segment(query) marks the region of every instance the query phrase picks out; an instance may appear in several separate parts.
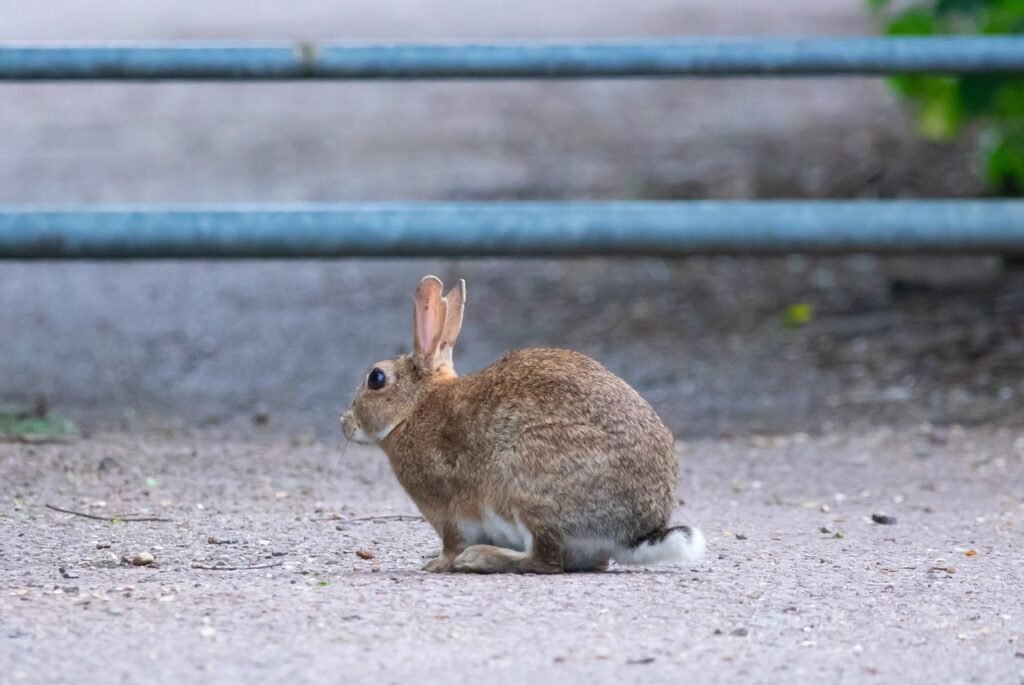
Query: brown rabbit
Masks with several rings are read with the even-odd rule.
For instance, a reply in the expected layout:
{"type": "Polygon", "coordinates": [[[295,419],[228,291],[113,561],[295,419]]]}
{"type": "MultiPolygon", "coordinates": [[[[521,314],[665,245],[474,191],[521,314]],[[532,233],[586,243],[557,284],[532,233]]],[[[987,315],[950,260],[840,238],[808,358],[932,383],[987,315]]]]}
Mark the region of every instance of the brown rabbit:
{"type": "Polygon", "coordinates": [[[679,470],[672,434],[636,391],[587,355],[555,348],[514,351],[476,374],[456,376],[451,352],[461,329],[465,299],[463,280],[444,298],[440,279],[427,275],[416,289],[414,307],[414,353],[374,364],[341,422],[346,439],[382,447],[399,481],[443,540],[442,553],[423,567],[428,571],[551,573],[576,570],[604,570],[610,560],[626,564],[692,561],[703,555],[705,541],[700,531],[684,526],[669,527],[679,470]]]}

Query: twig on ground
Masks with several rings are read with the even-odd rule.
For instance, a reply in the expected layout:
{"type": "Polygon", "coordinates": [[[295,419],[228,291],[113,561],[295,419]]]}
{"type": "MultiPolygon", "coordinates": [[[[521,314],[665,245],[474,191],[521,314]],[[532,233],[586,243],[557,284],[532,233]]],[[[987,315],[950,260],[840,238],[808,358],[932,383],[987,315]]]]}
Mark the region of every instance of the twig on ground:
{"type": "Polygon", "coordinates": [[[277,567],[283,565],[284,560],[267,564],[244,566],[208,566],[194,561],[191,568],[198,570],[219,571],[227,571],[256,570],[277,567]]]}
{"type": "Polygon", "coordinates": [[[104,516],[91,514],[67,509],[50,504],[45,504],[46,508],[59,512],[93,520],[122,523],[143,522],[173,522],[173,519],[161,517],[139,516],[133,516],[129,515],[121,516],[104,516]]]}
{"type": "Polygon", "coordinates": [[[315,518],[312,518],[313,521],[334,521],[340,523],[367,522],[374,521],[423,521],[424,517],[417,515],[377,515],[371,516],[348,518],[346,519],[339,516],[315,518]]]}

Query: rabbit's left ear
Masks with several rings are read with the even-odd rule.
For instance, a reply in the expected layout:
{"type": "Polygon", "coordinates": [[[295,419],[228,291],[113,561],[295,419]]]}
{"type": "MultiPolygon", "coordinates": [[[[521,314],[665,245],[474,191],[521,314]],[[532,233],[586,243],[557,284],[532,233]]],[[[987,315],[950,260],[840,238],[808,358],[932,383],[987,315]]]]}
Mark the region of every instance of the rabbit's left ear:
{"type": "Polygon", "coordinates": [[[415,292],[414,301],[414,351],[421,364],[426,368],[433,370],[440,365],[439,349],[447,315],[447,302],[442,297],[443,283],[434,276],[426,276],[421,281],[415,292]]]}
{"type": "Polygon", "coordinates": [[[446,316],[438,352],[441,358],[441,364],[447,366],[449,371],[454,372],[453,357],[453,348],[461,330],[466,296],[466,287],[464,279],[460,279],[455,287],[444,298],[446,305],[446,316]]]}

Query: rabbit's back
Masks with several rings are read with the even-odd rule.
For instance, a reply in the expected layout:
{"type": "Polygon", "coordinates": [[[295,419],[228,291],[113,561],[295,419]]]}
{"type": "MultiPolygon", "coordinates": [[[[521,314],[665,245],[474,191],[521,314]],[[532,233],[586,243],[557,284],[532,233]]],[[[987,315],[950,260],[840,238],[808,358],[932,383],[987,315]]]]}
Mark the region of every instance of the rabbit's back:
{"type": "Polygon", "coordinates": [[[506,512],[531,511],[543,519],[556,521],[563,537],[611,536],[626,543],[665,526],[673,508],[678,469],[672,435],[646,401],[624,381],[584,354],[566,350],[530,349],[513,352],[479,373],[465,377],[453,388],[459,396],[452,419],[460,421],[469,460],[476,462],[478,483],[487,507],[506,512]]]}

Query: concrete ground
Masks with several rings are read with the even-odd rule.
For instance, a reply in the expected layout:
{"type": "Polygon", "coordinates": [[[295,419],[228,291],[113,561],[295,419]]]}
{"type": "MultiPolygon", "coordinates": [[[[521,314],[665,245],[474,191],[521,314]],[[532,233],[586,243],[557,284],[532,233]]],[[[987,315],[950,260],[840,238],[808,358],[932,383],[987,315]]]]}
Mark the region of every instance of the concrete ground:
{"type": "Polygon", "coordinates": [[[701,526],[710,540],[707,559],[690,565],[554,577],[431,575],[416,570],[438,544],[375,450],[296,440],[240,441],[211,434],[173,435],[104,434],[66,445],[0,445],[0,476],[5,504],[0,517],[0,667],[5,682],[367,682],[741,682],[1024,683],[1024,440],[1008,429],[943,429],[927,427],[903,431],[878,429],[859,435],[760,437],[679,443],[683,469],[677,520],[701,526]],[[46,504],[95,516],[123,516],[123,522],[103,522],[47,509],[46,504]],[[139,568],[123,561],[145,552],[155,556],[155,566],[139,568]],[[162,516],[162,522],[130,522],[130,516],[162,516]]]}
{"type": "Polygon", "coordinates": [[[422,275],[434,272],[450,283],[460,275],[469,281],[466,320],[456,351],[456,367],[464,373],[482,368],[510,349],[533,346],[564,347],[591,354],[640,390],[679,437],[858,429],[877,425],[912,426],[922,422],[1020,426],[1024,413],[1024,271],[1005,269],[996,258],[878,259],[866,256],[816,259],[789,259],[589,260],[403,260],[279,263],[5,264],[0,269],[0,400],[30,407],[37,396],[90,428],[229,426],[235,429],[337,435],[337,417],[372,362],[411,349],[411,292],[422,275]],[[784,326],[786,308],[801,304],[813,307],[812,321],[795,328],[784,326]]]}

